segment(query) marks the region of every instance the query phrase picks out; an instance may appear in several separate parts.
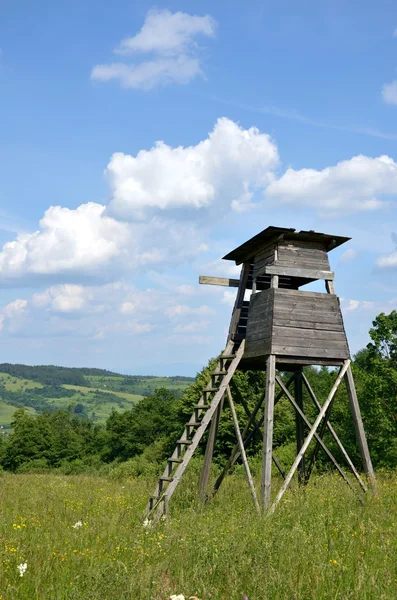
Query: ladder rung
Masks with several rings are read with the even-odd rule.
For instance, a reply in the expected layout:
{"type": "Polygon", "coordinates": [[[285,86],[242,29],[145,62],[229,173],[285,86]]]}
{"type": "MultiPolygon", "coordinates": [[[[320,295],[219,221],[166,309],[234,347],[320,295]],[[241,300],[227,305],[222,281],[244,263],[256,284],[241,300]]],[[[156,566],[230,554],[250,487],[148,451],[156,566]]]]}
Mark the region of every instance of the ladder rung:
{"type": "Polygon", "coordinates": [[[183,462],[183,460],[179,458],[170,458],[169,457],[168,462],[173,463],[177,463],[179,464],[183,462]]]}
{"type": "Polygon", "coordinates": [[[231,354],[227,355],[221,355],[221,358],[224,360],[231,360],[235,358],[237,356],[234,354],[231,354]]]}
{"type": "Polygon", "coordinates": [[[208,409],[209,405],[210,404],[198,404],[194,406],[194,409],[202,409],[204,410],[208,409]]]}
{"type": "Polygon", "coordinates": [[[222,371],[216,371],[212,372],[211,376],[223,376],[228,372],[224,370],[222,371]]]}
{"type": "Polygon", "coordinates": [[[211,387],[211,388],[204,389],[203,392],[206,393],[210,393],[216,391],[218,391],[219,388],[215,387],[211,387]]]}
{"type": "Polygon", "coordinates": [[[181,439],[176,442],[176,443],[180,445],[189,445],[193,442],[190,440],[185,440],[181,439]]]}
{"type": "Polygon", "coordinates": [[[200,421],[192,421],[194,422],[189,421],[186,425],[186,426],[191,427],[196,427],[202,424],[201,423],[200,421]]]}
{"type": "Polygon", "coordinates": [[[167,482],[172,482],[173,480],[173,478],[168,476],[163,476],[159,477],[159,480],[167,482]]]}
{"type": "Polygon", "coordinates": [[[150,499],[152,500],[156,500],[161,496],[154,494],[150,496],[150,499]]]}

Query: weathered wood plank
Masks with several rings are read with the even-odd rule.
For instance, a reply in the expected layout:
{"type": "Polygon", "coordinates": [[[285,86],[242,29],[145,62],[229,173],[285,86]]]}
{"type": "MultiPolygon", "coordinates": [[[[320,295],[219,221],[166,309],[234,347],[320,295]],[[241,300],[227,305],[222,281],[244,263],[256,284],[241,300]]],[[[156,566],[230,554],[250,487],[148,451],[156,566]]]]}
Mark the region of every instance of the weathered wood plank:
{"type": "Polygon", "coordinates": [[[239,287],[240,281],[239,279],[225,278],[216,277],[208,276],[199,276],[199,284],[217,285],[221,286],[232,287],[239,287]]]}
{"type": "Polygon", "coordinates": [[[375,483],[375,476],[369,451],[360,409],[356,392],[354,380],[350,364],[345,375],[345,381],[349,399],[349,404],[355,428],[356,437],[358,444],[364,471],[368,474],[373,484],[375,483]]]}
{"type": "Polygon", "coordinates": [[[311,329],[321,331],[330,331],[339,332],[344,331],[343,323],[339,321],[330,322],[318,320],[314,321],[308,321],[306,317],[303,317],[303,319],[298,319],[286,317],[275,316],[272,323],[276,326],[285,327],[300,328],[311,329]]]}
{"type": "Polygon", "coordinates": [[[304,338],[297,336],[293,336],[285,338],[273,337],[272,340],[272,348],[287,347],[287,348],[292,347],[296,348],[301,347],[309,349],[311,348],[316,349],[329,349],[330,351],[339,350],[347,351],[348,348],[346,339],[341,341],[327,340],[323,339],[319,340],[311,338],[304,338]]]}
{"type": "Polygon", "coordinates": [[[278,242],[278,249],[285,248],[289,248],[312,249],[317,249],[322,251],[326,250],[325,244],[320,243],[316,242],[312,242],[301,240],[294,240],[293,242],[286,240],[278,242]]]}
{"type": "Polygon", "coordinates": [[[265,410],[264,421],[263,455],[262,470],[262,476],[261,497],[264,510],[268,509],[271,499],[271,479],[272,457],[273,431],[274,406],[275,388],[275,357],[270,355],[267,361],[266,384],[265,410]]]}
{"type": "Polygon", "coordinates": [[[349,358],[349,351],[346,344],[339,348],[323,348],[313,347],[307,348],[299,346],[279,345],[273,343],[271,351],[278,356],[288,355],[291,356],[296,356],[309,357],[314,359],[321,358],[344,359],[349,358]]]}
{"type": "Polygon", "coordinates": [[[312,339],[318,339],[329,340],[342,341],[346,340],[345,332],[341,331],[313,330],[305,328],[299,327],[287,327],[273,326],[273,337],[277,339],[281,339],[287,337],[302,337],[312,339]]]}
{"type": "Polygon", "coordinates": [[[310,261],[302,258],[298,259],[296,257],[292,257],[289,259],[285,258],[276,260],[272,263],[267,263],[279,267],[289,267],[302,268],[314,270],[331,271],[329,263],[322,261],[310,261]]]}
{"type": "Polygon", "coordinates": [[[293,289],[285,290],[279,289],[276,293],[276,297],[280,296],[295,296],[297,295],[301,297],[313,298],[317,299],[322,298],[329,298],[329,294],[321,292],[316,292],[301,290],[297,290],[293,289]]]}
{"type": "Polygon", "coordinates": [[[268,265],[264,267],[264,273],[266,274],[287,276],[311,279],[315,279],[334,280],[334,273],[331,271],[326,271],[293,267],[287,267],[272,265],[268,265]]]}
{"type": "Polygon", "coordinates": [[[338,325],[342,325],[343,323],[341,315],[337,312],[319,311],[303,311],[291,309],[274,309],[274,319],[277,319],[287,321],[289,320],[300,321],[308,323],[328,323],[338,325]]]}

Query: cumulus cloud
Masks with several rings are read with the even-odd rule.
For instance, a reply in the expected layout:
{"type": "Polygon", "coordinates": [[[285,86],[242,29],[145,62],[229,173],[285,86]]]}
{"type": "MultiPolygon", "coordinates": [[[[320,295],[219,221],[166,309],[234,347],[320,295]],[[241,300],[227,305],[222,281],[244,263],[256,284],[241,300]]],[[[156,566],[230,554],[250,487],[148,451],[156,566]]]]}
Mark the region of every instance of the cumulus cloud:
{"type": "Polygon", "coordinates": [[[172,83],[185,84],[189,82],[197,76],[203,74],[199,49],[196,39],[200,37],[215,37],[216,21],[208,15],[202,16],[190,15],[180,11],[173,13],[168,10],[153,9],[148,12],[142,29],[134,36],[124,39],[114,51],[117,54],[125,56],[127,61],[96,65],[91,72],[91,79],[102,81],[118,80],[123,87],[148,90],[160,85],[167,85],[172,83]],[[150,58],[139,62],[128,61],[129,56],[139,54],[149,54],[150,58]]]}
{"type": "MultiPolygon", "coordinates": [[[[180,265],[208,251],[208,231],[233,210],[256,206],[263,210],[265,202],[309,207],[327,215],[341,211],[371,210],[383,206],[389,197],[397,194],[397,164],[387,156],[376,157],[357,156],[320,171],[312,169],[288,170],[277,180],[275,173],[279,160],[277,147],[270,137],[253,127],[246,130],[227,118],[220,118],[207,138],[192,147],[173,147],[159,141],[152,149],[139,151],[135,156],[119,153],[112,155],[105,173],[110,189],[108,204],[87,203],[73,209],[53,205],[45,213],[36,232],[19,235],[0,249],[0,275],[4,285],[64,284],[85,285],[115,281],[124,276],[153,269],[160,271],[168,265],[180,265]]],[[[58,299],[51,298],[47,307],[62,312],[74,312],[84,300],[76,294],[76,288],[64,288],[58,299]]],[[[200,274],[238,277],[239,268],[223,261],[208,261],[200,266],[200,274]]]]}
{"type": "Polygon", "coordinates": [[[260,133],[256,127],[245,130],[227,118],[220,118],[217,122],[213,130],[206,139],[195,146],[173,148],[162,142],[158,142],[148,151],[142,150],[135,156],[116,152],[112,157],[105,172],[105,176],[109,183],[112,196],[108,208],[110,215],[124,219],[143,219],[153,213],[160,214],[165,211],[179,210],[179,215],[191,216],[203,209],[212,208],[218,212],[225,212],[236,206],[249,202],[255,189],[263,189],[273,177],[273,170],[278,162],[277,148],[269,135],[260,133]]]}
{"type": "Polygon", "coordinates": [[[397,80],[392,81],[392,82],[384,84],[382,88],[382,96],[385,103],[390,104],[397,105],[397,80]]]}
{"type": "Polygon", "coordinates": [[[395,246],[395,250],[388,254],[384,255],[378,257],[375,263],[376,267],[383,269],[397,269],[397,234],[393,232],[391,236],[395,246]]]}
{"type": "Polygon", "coordinates": [[[363,211],[370,211],[380,208],[385,202],[382,197],[397,194],[397,165],[392,158],[384,155],[376,158],[372,158],[362,155],[358,155],[349,160],[343,161],[319,171],[312,169],[295,170],[290,168],[277,180],[270,184],[266,192],[266,197],[271,200],[286,204],[298,204],[302,206],[311,207],[322,213],[335,213],[341,209],[348,212],[363,211]]]}
{"type": "Polygon", "coordinates": [[[128,226],[104,214],[105,206],[93,203],[80,205],[75,211],[57,206],[49,207],[40,222],[40,229],[34,233],[20,234],[14,241],[6,243],[0,253],[0,273],[4,279],[15,279],[22,276],[48,276],[61,273],[67,280],[69,274],[75,276],[77,272],[96,277],[101,276],[102,269],[110,265],[115,266],[115,260],[120,261],[130,238],[128,226]]]}
{"type": "Polygon", "coordinates": [[[34,294],[32,300],[35,306],[40,307],[46,307],[56,312],[67,313],[81,311],[86,305],[91,296],[89,289],[79,285],[65,284],[51,287],[43,292],[34,294]]]}
{"type": "Polygon", "coordinates": [[[2,308],[0,311],[0,330],[6,327],[10,332],[17,331],[21,327],[26,316],[28,311],[27,307],[28,303],[26,299],[16,299],[2,308]]]}

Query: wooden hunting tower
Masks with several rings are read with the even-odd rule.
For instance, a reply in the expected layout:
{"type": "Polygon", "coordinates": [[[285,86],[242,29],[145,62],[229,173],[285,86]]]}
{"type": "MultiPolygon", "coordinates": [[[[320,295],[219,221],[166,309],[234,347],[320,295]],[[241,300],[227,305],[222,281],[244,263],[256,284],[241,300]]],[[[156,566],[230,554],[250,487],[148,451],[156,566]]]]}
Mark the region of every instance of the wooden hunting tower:
{"type": "Polygon", "coordinates": [[[205,498],[216,435],[225,395],[229,403],[236,431],[237,443],[224,470],[215,483],[214,492],[218,489],[226,473],[241,455],[255,506],[260,509],[245,453],[245,448],[263,423],[263,463],[261,496],[263,509],[269,509],[271,497],[271,467],[273,461],[285,480],[271,508],[280,500],[297,469],[299,483],[306,483],[310,476],[318,450],[322,448],[351,488],[355,489],[322,439],[326,430],[331,434],[346,462],[364,492],[366,487],[331,424],[329,419],[334,397],[341,381],[345,381],[364,472],[374,481],[374,476],[350,365],[350,355],[339,302],[334,290],[334,274],[330,269],[328,252],[351,239],[316,232],[274,227],[269,227],[223,257],[242,266],[240,278],[234,279],[200,276],[200,283],[234,287],[238,288],[230,325],[226,349],[221,355],[211,378],[185,429],[147,506],[146,517],[157,519],[168,510],[168,503],[194,451],[197,447],[207,427],[211,424],[209,432],[200,484],[201,495],[205,498]],[[273,452],[273,416],[275,403],[285,395],[296,410],[297,457],[289,473],[285,473],[273,452]],[[266,370],[266,384],[264,395],[251,413],[246,405],[248,422],[241,433],[239,427],[229,384],[236,369],[266,370]],[[335,383],[323,405],[318,401],[303,371],[304,365],[320,365],[340,368],[335,383]],[[303,386],[319,412],[315,422],[311,424],[304,413],[303,386]],[[304,285],[318,280],[324,281],[325,293],[303,290],[304,285]],[[276,370],[292,372],[286,384],[277,374],[276,370]],[[305,454],[314,437],[316,442],[307,465],[305,454]],[[275,384],[281,389],[275,398],[275,384]],[[263,411],[263,416],[257,421],[257,414],[263,411]],[[294,384],[294,395],[288,388],[294,384]]]}

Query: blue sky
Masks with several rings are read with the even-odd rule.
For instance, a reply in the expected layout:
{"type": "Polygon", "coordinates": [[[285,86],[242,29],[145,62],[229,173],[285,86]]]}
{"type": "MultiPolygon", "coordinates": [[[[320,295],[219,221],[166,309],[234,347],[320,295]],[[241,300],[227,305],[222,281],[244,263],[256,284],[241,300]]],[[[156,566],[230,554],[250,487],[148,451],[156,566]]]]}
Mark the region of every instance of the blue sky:
{"type": "Polygon", "coordinates": [[[219,261],[224,254],[269,225],[311,229],[353,237],[351,242],[330,254],[352,352],[364,346],[374,315],[397,308],[397,202],[397,7],[393,1],[310,2],[152,2],[32,2],[17,0],[0,6],[0,278],[0,362],[94,366],[145,374],[193,374],[223,347],[235,291],[198,285],[198,275],[232,275],[233,265],[219,261]]]}

